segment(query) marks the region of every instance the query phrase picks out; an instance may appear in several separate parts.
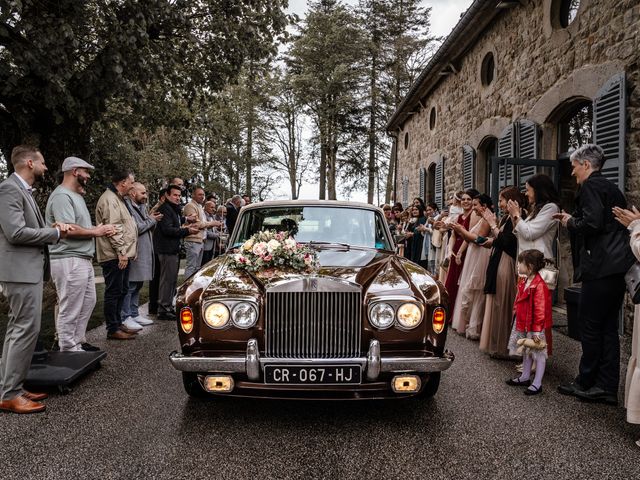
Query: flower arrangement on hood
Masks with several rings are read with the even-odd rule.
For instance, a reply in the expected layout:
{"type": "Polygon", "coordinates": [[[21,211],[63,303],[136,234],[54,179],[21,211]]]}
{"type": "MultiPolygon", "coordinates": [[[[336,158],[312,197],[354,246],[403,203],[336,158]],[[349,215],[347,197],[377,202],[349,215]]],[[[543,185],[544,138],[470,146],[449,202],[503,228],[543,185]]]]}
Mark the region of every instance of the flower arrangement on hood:
{"type": "Polygon", "coordinates": [[[266,230],[258,232],[245,241],[231,256],[230,264],[233,268],[254,272],[270,269],[292,270],[298,272],[309,272],[317,269],[319,265],[316,253],[308,246],[298,243],[286,232],[274,232],[266,230]]]}

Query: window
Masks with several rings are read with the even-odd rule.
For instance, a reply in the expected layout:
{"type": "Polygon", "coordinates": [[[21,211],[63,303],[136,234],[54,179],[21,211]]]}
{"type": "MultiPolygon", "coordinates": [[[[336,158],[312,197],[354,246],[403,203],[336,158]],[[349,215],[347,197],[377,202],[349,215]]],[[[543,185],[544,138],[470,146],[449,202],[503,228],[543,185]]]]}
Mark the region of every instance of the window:
{"type": "Polygon", "coordinates": [[[593,130],[593,106],[591,101],[583,101],[573,106],[558,122],[558,158],[567,158],[574,150],[583,145],[592,142],[593,130]]]}
{"type": "Polygon", "coordinates": [[[482,62],[481,73],[481,81],[484,86],[489,86],[493,82],[495,75],[495,62],[493,53],[489,51],[485,56],[482,62]]]}
{"type": "Polygon", "coordinates": [[[482,179],[482,183],[478,182],[478,185],[484,185],[484,191],[491,196],[492,188],[492,179],[491,158],[498,156],[498,143],[496,137],[489,137],[481,144],[479,149],[480,159],[478,163],[478,170],[479,180],[482,179]]]}
{"type": "Polygon", "coordinates": [[[406,132],[404,138],[404,148],[407,149],[409,144],[409,136],[408,132],[406,132]]]}
{"type": "Polygon", "coordinates": [[[561,27],[564,28],[568,27],[575,19],[577,15],[580,5],[580,0],[559,0],[559,22],[561,27]]]}
{"type": "Polygon", "coordinates": [[[268,230],[276,232],[288,232],[299,242],[335,242],[372,248],[391,249],[390,245],[384,233],[384,218],[375,211],[355,208],[303,206],[282,206],[254,209],[242,216],[242,222],[233,246],[239,246],[250,237],[259,231],[268,230]]]}
{"type": "Polygon", "coordinates": [[[434,107],[433,106],[430,112],[429,123],[430,130],[432,130],[435,128],[436,122],[436,108],[434,107]]]}
{"type": "Polygon", "coordinates": [[[557,156],[559,164],[560,182],[559,188],[560,200],[560,205],[565,211],[572,212],[575,206],[575,195],[576,187],[575,180],[571,175],[572,168],[569,159],[572,152],[582,145],[592,142],[593,132],[593,103],[588,100],[583,100],[569,106],[558,121],[557,126],[557,156]]]}

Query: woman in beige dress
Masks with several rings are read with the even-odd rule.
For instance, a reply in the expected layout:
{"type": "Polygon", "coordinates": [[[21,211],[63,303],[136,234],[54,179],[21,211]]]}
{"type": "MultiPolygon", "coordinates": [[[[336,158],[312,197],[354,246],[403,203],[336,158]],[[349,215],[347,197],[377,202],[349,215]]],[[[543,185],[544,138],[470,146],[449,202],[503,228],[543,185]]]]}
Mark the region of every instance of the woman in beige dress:
{"type": "MultiPolygon", "coordinates": [[[[632,344],[632,350],[627,369],[625,388],[625,396],[624,403],[627,410],[627,422],[635,424],[640,424],[640,364],[639,360],[640,354],[640,305],[635,305],[632,344]]],[[[621,209],[616,207],[613,210],[616,219],[628,228],[631,233],[630,245],[635,256],[640,262],[640,212],[634,206],[632,210],[621,209]]],[[[636,442],[640,447],[640,439],[636,442]]]]}
{"type": "MultiPolygon", "coordinates": [[[[480,341],[480,350],[487,353],[496,358],[509,358],[508,345],[511,331],[513,316],[513,306],[517,290],[516,275],[517,240],[513,232],[513,224],[508,214],[504,214],[498,224],[495,213],[485,209],[483,216],[490,226],[492,235],[482,246],[486,248],[492,248],[485,281],[484,291],[486,295],[485,309],[480,341]]],[[[525,203],[517,187],[509,186],[500,190],[498,206],[502,212],[506,212],[507,200],[517,201],[521,205],[525,203]]]]}
{"type": "Polygon", "coordinates": [[[492,202],[490,197],[484,194],[479,194],[473,200],[473,207],[474,215],[480,219],[466,231],[462,225],[457,224],[453,227],[456,234],[464,238],[466,244],[460,248],[467,248],[466,258],[460,276],[458,293],[455,304],[452,323],[454,330],[472,340],[479,340],[484,316],[485,302],[484,288],[486,273],[490,255],[490,250],[481,246],[487,239],[490,232],[490,227],[488,223],[482,216],[483,210],[492,208],[492,202]]]}

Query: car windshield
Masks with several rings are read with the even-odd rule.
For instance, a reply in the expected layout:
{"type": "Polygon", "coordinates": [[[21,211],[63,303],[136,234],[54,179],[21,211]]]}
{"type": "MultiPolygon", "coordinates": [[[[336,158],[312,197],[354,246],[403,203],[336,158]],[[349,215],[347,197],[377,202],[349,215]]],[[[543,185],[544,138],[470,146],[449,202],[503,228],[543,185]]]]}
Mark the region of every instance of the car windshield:
{"type": "Polygon", "coordinates": [[[233,247],[239,246],[258,231],[269,230],[277,232],[284,231],[289,232],[299,242],[304,243],[311,242],[344,244],[355,246],[391,250],[391,246],[385,233],[384,220],[376,211],[357,208],[314,206],[289,206],[285,207],[271,207],[252,209],[243,213],[233,247]]]}

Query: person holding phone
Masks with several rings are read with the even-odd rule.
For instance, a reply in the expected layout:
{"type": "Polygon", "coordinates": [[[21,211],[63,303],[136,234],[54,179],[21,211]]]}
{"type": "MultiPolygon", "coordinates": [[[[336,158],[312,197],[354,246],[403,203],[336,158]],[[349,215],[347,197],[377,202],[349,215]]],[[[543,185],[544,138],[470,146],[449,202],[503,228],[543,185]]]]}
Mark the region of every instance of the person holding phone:
{"type": "Polygon", "coordinates": [[[476,194],[472,201],[472,209],[475,219],[473,227],[466,229],[459,225],[454,225],[454,230],[457,235],[463,238],[467,246],[466,259],[460,275],[460,285],[453,312],[452,327],[460,334],[472,340],[479,340],[484,315],[485,301],[484,288],[486,271],[490,255],[490,251],[478,244],[478,240],[485,243],[490,232],[489,225],[482,215],[485,209],[491,210],[493,206],[491,198],[485,194],[476,194]]]}

